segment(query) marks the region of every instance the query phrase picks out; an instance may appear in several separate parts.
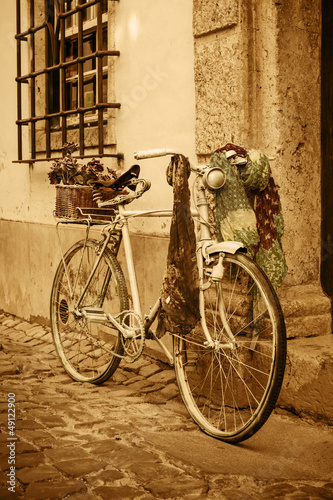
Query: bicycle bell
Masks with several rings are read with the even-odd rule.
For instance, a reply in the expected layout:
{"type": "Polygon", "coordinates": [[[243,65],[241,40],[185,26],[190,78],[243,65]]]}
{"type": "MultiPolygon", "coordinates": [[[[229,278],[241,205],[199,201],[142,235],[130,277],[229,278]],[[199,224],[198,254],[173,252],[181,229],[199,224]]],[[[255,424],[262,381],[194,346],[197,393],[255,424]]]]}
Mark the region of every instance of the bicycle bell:
{"type": "Polygon", "coordinates": [[[202,178],[203,185],[207,188],[211,190],[216,190],[222,188],[225,183],[226,179],[225,173],[224,172],[221,168],[217,167],[209,167],[205,172],[202,178]]]}

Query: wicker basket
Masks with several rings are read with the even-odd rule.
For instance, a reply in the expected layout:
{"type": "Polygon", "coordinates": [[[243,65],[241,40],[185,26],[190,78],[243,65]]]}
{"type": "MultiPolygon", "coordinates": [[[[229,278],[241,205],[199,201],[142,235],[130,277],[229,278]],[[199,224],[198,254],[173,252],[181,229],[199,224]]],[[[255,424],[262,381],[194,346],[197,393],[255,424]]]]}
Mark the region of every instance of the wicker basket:
{"type": "MultiPolygon", "coordinates": [[[[106,220],[110,220],[112,216],[116,213],[114,208],[99,208],[93,199],[93,188],[88,186],[72,185],[56,185],[56,192],[55,215],[58,218],[62,218],[75,221],[79,220],[90,219],[96,222],[106,220]]],[[[106,188],[101,188],[102,200],[105,201],[112,199],[116,194],[113,190],[106,188]]]]}

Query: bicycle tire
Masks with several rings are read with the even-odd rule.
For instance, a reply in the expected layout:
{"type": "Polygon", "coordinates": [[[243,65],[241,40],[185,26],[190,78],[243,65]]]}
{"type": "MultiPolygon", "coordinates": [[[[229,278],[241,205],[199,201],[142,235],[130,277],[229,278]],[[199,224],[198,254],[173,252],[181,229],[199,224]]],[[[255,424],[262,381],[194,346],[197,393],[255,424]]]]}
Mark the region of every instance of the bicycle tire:
{"type": "Polygon", "coordinates": [[[260,268],[244,254],[225,254],[223,259],[224,275],[221,281],[213,283],[209,279],[209,270],[206,270],[206,285],[203,286],[204,320],[214,343],[210,348],[204,344],[206,340],[201,322],[189,335],[174,336],[174,355],[175,371],[180,394],[190,415],[204,432],[218,439],[231,443],[236,443],[246,440],[258,431],[266,421],[275,407],[282,384],[286,360],[286,334],[284,320],[278,298],[269,280],[260,268]],[[223,310],[233,337],[232,343],[222,323],[223,310]],[[221,309],[221,297],[225,307],[221,309]]]}
{"type": "MultiPolygon", "coordinates": [[[[77,381],[99,384],[104,382],[114,373],[118,366],[124,351],[121,334],[106,321],[96,322],[79,315],[76,306],[76,302],[81,293],[100,250],[99,243],[95,240],[80,241],[73,245],[65,254],[56,271],[52,288],[50,306],[51,330],[56,351],[64,368],[71,378],[77,381]]],[[[112,252],[106,248],[98,267],[83,299],[81,311],[88,307],[98,308],[114,316],[129,308],[129,299],[124,275],[118,261],[112,252]]]]}

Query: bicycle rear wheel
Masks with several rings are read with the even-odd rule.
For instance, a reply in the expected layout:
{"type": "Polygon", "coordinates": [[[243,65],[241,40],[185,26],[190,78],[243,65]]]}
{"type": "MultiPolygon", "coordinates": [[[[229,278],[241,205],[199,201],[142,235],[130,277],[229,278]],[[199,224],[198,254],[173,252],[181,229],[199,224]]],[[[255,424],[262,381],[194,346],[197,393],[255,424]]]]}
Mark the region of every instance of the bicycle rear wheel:
{"type": "Polygon", "coordinates": [[[118,366],[124,351],[121,334],[106,320],[105,313],[114,316],[129,308],[129,300],[125,280],[120,266],[113,253],[106,249],[79,307],[77,307],[78,300],[94,266],[100,248],[96,240],[82,240],[73,245],[66,253],[56,272],[52,288],[50,309],[52,334],[55,347],[58,355],[67,373],[75,380],[83,382],[102,383],[112,375],[118,366]]]}
{"type": "Polygon", "coordinates": [[[205,270],[206,277],[201,298],[204,311],[203,320],[188,336],[174,336],[174,356],[176,376],[181,396],[190,415],[203,431],[216,438],[232,443],[236,443],[247,439],[260,429],[274,409],[281,387],[284,373],[286,356],[286,337],[284,321],[280,305],[276,294],[267,278],[257,265],[243,254],[225,254],[223,261],[224,275],[221,281],[215,282],[209,281],[209,268],[205,270]],[[213,342],[209,346],[203,329],[206,325],[213,342]]]}

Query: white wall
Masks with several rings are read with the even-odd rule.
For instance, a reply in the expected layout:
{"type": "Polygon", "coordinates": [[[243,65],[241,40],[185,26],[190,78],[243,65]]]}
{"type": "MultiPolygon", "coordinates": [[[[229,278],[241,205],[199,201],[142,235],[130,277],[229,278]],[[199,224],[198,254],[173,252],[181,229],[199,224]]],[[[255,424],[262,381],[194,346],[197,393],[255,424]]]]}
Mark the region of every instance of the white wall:
{"type": "MultiPolygon", "coordinates": [[[[115,4],[116,14],[116,38],[115,47],[122,53],[116,63],[116,101],[122,104],[121,109],[116,111],[116,132],[118,151],[125,154],[124,168],[128,168],[134,162],[133,152],[139,149],[159,147],[173,147],[194,159],[194,120],[195,112],[192,22],[192,0],[121,0],[115,4]]],[[[32,168],[25,164],[12,164],[17,159],[16,100],[16,83],[15,2],[4,0],[4,14],[0,20],[1,67],[4,78],[0,78],[0,97],[2,116],[0,123],[0,217],[4,219],[54,224],[52,213],[54,208],[55,190],[48,180],[49,163],[35,163],[32,168]]],[[[160,208],[171,206],[172,190],[165,182],[165,167],[169,160],[151,160],[141,163],[143,175],[152,180],[152,189],[135,206],[160,208]]],[[[163,233],[164,222],[147,221],[137,224],[138,231],[163,233]]]]}
{"type": "MultiPolygon", "coordinates": [[[[121,0],[113,3],[116,13],[116,37],[115,48],[122,52],[116,63],[116,101],[123,103],[121,109],[115,111],[117,121],[116,130],[118,151],[124,153],[124,169],[134,163],[133,152],[139,149],[159,147],[174,147],[194,160],[195,142],[194,118],[195,114],[193,37],[192,32],[192,0],[121,0]]],[[[0,134],[0,308],[24,318],[48,321],[48,306],[53,275],[60,258],[58,249],[53,216],[56,189],[50,184],[47,175],[51,163],[18,164],[12,162],[17,159],[16,100],[16,83],[15,2],[11,0],[2,0],[3,14],[0,18],[0,58],[2,74],[0,81],[0,103],[1,109],[0,134]]],[[[147,308],[158,295],[164,268],[167,240],[155,236],[168,234],[166,220],[142,219],[134,224],[133,229],[141,234],[134,241],[134,253],[138,260],[138,278],[143,287],[143,310],[147,308]],[[155,235],[146,239],[142,234],[155,235]]],[[[169,160],[165,159],[140,161],[143,177],[152,180],[152,188],[145,196],[134,203],[137,208],[172,208],[172,188],[165,182],[165,170],[169,160]]],[[[76,235],[76,231],[68,227],[64,239],[66,249],[76,235]]]]}
{"type": "MultiPolygon", "coordinates": [[[[194,160],[195,154],[195,100],[194,77],[194,58],[192,24],[192,0],[127,0],[116,5],[117,16],[116,27],[116,47],[121,54],[116,64],[116,97],[122,105],[117,122],[117,134],[118,149],[125,154],[125,163],[127,167],[134,163],[133,152],[145,149],[171,147],[194,160]]],[[[139,208],[170,208],[172,203],[172,190],[165,182],[165,171],[169,158],[147,160],[139,162],[143,176],[152,180],[152,188],[144,197],[131,206],[139,208]]],[[[135,229],[138,231],[160,233],[166,232],[165,221],[149,220],[135,222],[135,229]]]]}
{"type": "Polygon", "coordinates": [[[3,14],[0,18],[0,58],[1,68],[0,91],[1,118],[0,121],[0,218],[16,219],[25,218],[27,213],[27,206],[29,198],[29,167],[11,163],[17,158],[17,131],[15,122],[17,118],[16,103],[16,85],[15,81],[16,73],[16,42],[14,37],[16,32],[16,23],[15,19],[16,12],[15,3],[10,0],[6,0],[2,2],[3,10],[3,14]]]}

